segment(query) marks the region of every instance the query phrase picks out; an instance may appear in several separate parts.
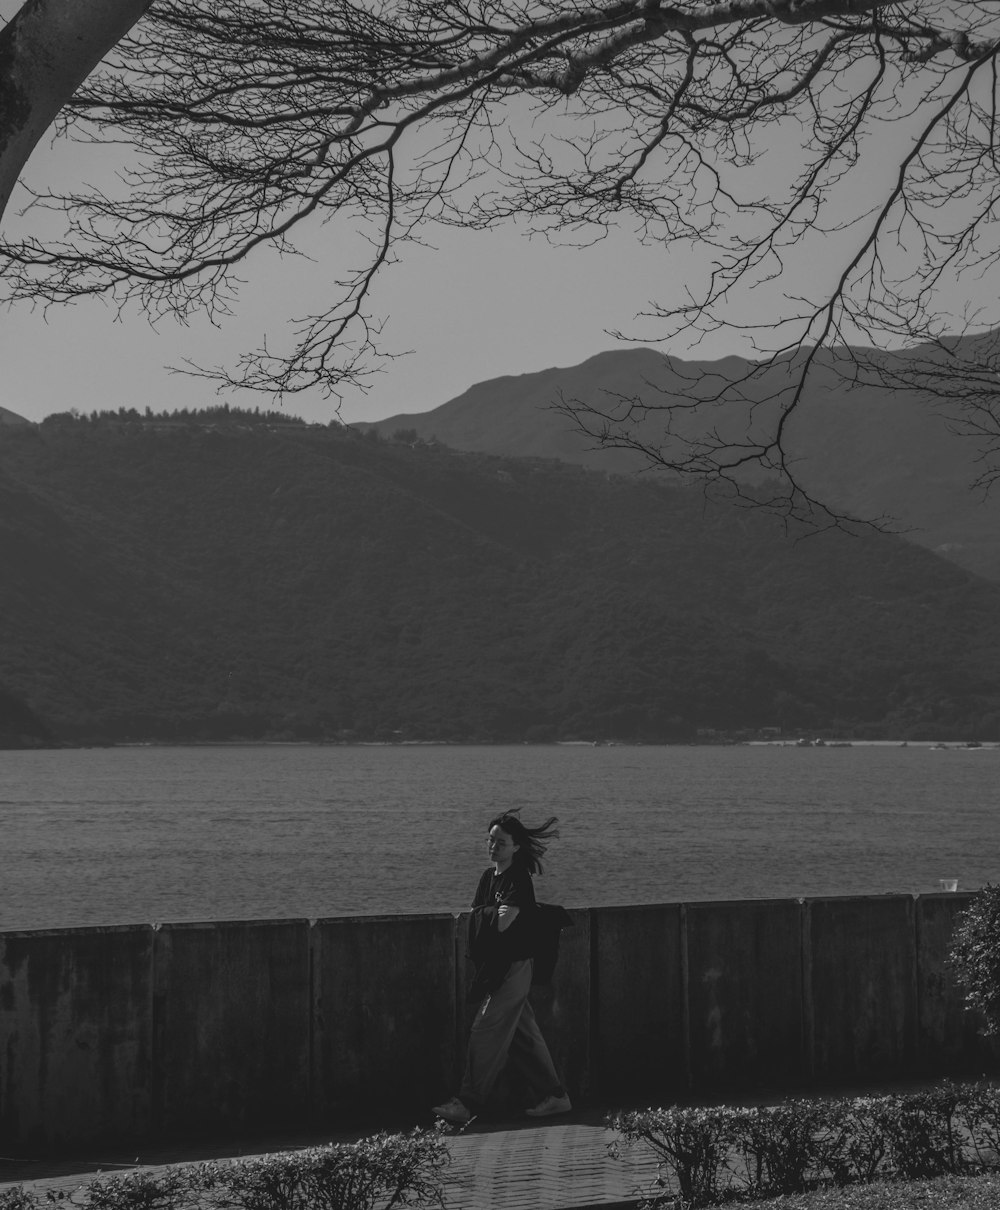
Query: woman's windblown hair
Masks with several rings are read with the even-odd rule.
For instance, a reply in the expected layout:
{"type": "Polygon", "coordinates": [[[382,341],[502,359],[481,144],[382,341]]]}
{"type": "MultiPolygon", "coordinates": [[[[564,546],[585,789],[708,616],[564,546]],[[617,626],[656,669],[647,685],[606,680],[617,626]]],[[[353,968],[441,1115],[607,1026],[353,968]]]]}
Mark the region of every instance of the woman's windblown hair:
{"type": "Polygon", "coordinates": [[[528,827],[519,820],[519,809],[512,809],[505,812],[490,821],[487,832],[497,825],[512,838],[514,844],[519,846],[513,857],[513,864],[524,866],[532,874],[544,872],[541,860],[551,839],[560,835],[555,827],[558,821],[557,817],[550,817],[539,827],[528,827]]]}

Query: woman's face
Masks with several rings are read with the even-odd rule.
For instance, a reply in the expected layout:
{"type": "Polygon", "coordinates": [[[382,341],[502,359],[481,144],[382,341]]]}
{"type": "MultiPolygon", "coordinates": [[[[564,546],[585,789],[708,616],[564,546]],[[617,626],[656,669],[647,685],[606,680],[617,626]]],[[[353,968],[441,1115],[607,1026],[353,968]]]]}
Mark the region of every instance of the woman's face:
{"type": "Polygon", "coordinates": [[[519,846],[514,843],[510,835],[498,825],[494,825],[490,830],[488,837],[488,844],[489,860],[493,862],[498,873],[509,867],[519,846]]]}

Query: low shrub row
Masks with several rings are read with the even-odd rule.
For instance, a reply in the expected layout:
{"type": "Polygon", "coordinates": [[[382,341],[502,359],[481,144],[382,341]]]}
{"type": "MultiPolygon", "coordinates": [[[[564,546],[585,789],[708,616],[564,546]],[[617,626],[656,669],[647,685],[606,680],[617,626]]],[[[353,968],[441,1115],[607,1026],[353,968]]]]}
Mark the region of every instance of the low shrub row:
{"type": "MultiPolygon", "coordinates": [[[[446,1144],[437,1132],[417,1131],[410,1134],[380,1134],[353,1144],[336,1144],[245,1159],[139,1171],[95,1179],[71,1194],[73,1205],[84,1210],[390,1210],[398,1206],[443,1206],[442,1170],[448,1159],[446,1144]]],[[[37,1195],[21,1186],[0,1193],[0,1210],[51,1210],[52,1194],[37,1195]]]]}
{"type": "Polygon", "coordinates": [[[947,1174],[976,1173],[1000,1167],[1000,1091],[991,1085],[947,1083],[915,1093],[818,1100],[792,1099],[773,1106],[686,1108],[676,1107],[615,1113],[607,1122],[627,1144],[644,1143],[660,1157],[660,1176],[648,1206],[681,1204],[694,1207],[799,1193],[831,1185],[842,1186],[888,1179],[906,1180],[927,1179],[947,1174]]]}
{"type": "MultiPolygon", "coordinates": [[[[728,1202],[786,1198],[822,1189],[863,1187],[879,1180],[923,1181],[1000,1171],[1000,1089],[985,1083],[947,1083],[916,1093],[832,1099],[792,1099],[768,1106],[675,1107],[617,1112],[607,1120],[620,1139],[613,1147],[647,1144],[659,1158],[659,1177],[644,1206],[686,1210],[728,1202]]],[[[415,1131],[409,1134],[380,1134],[352,1144],[336,1144],[244,1159],[137,1171],[97,1178],[75,1190],[69,1199],[78,1210],[391,1210],[395,1207],[444,1207],[443,1170],[449,1159],[446,1141],[435,1131],[415,1131]]],[[[50,1210],[55,1195],[17,1186],[0,1193],[0,1210],[50,1210]]]]}

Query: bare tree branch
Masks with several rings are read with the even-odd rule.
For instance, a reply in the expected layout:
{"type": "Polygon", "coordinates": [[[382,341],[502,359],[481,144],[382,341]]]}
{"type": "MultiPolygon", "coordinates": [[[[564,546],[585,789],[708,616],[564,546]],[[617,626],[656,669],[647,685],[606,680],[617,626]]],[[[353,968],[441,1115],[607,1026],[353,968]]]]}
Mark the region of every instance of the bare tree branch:
{"type": "MultiPolygon", "coordinates": [[[[761,477],[777,477],[771,506],[820,517],[790,455],[789,428],[818,365],[892,386],[892,375],[876,357],[846,356],[852,345],[938,347],[927,388],[951,398],[958,430],[982,443],[984,487],[996,476],[998,413],[989,365],[977,364],[948,391],[954,357],[942,298],[970,275],[991,273],[997,261],[996,59],[1000,45],[1000,16],[986,0],[734,0],[728,3],[649,0],[218,0],[206,8],[184,0],[155,0],[147,15],[63,112],[70,137],[129,147],[116,191],[36,194],[25,235],[0,248],[7,296],[53,304],[95,294],[157,314],[227,313],[246,266],[268,248],[294,254],[317,225],[328,224],[330,257],[342,261],[327,311],[291,320],[291,347],[249,352],[236,367],[211,371],[224,386],[287,393],[363,380],[377,351],[379,324],[367,311],[373,283],[404,245],[436,223],[486,228],[518,217],[552,240],[588,242],[623,224],[641,240],[673,250],[686,243],[711,259],[703,280],[686,281],[683,304],[650,306],[659,339],[693,342],[729,326],[756,333],[761,358],[735,379],[682,381],[660,398],[561,405],[595,441],[641,450],[650,461],[759,498],[761,477]],[[840,249],[840,269],[827,279],[800,271],[819,239],[840,249]],[[368,242],[364,264],[354,262],[359,235],[368,242]],[[52,210],[63,230],[51,235],[52,210]]],[[[976,315],[979,327],[1000,326],[1000,313],[976,315]]]]}

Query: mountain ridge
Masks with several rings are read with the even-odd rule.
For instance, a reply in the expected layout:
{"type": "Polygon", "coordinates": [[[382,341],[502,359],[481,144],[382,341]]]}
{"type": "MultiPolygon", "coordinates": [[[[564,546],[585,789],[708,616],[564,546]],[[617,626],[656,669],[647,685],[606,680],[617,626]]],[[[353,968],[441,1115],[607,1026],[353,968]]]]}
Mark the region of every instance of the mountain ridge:
{"type": "MultiPolygon", "coordinates": [[[[947,414],[913,390],[886,390],[863,383],[849,388],[831,364],[820,363],[789,428],[789,452],[799,476],[812,493],[847,514],[868,519],[892,518],[908,538],[979,574],[1000,581],[1000,491],[982,500],[969,487],[983,468],[976,463],[977,446],[952,435],[947,414]]],[[[508,455],[554,457],[613,473],[633,473],[648,467],[641,455],[629,450],[598,447],[594,440],[584,437],[555,407],[562,397],[604,406],[621,398],[641,398],[648,413],[638,432],[656,441],[663,424],[655,409],[685,389],[710,395],[721,382],[749,373],[756,364],[733,356],[713,361],[684,361],[644,347],[603,351],[577,365],[476,383],[461,395],[427,412],[397,415],[357,427],[386,435],[405,430],[424,440],[437,439],[457,449],[508,455]]],[[[745,422],[728,410],[703,403],[697,414],[732,431],[745,422]]],[[[771,390],[787,390],[788,368],[781,367],[754,388],[763,400],[771,390]]],[[[924,356],[918,348],[905,363],[901,353],[890,365],[903,368],[924,356]]],[[[689,416],[680,424],[690,429],[696,422],[689,416]]]]}
{"type": "Polygon", "coordinates": [[[0,405],[0,425],[13,426],[31,425],[33,422],[13,411],[0,405]]]}

